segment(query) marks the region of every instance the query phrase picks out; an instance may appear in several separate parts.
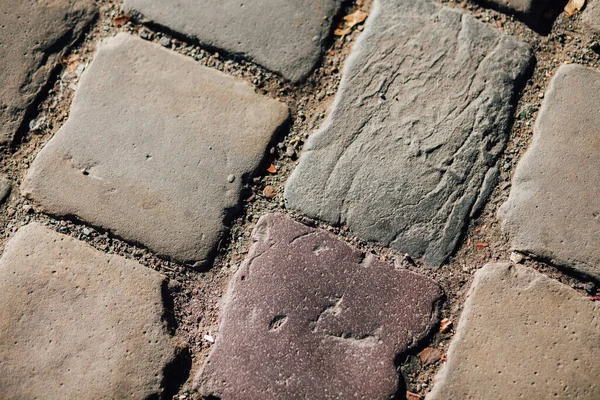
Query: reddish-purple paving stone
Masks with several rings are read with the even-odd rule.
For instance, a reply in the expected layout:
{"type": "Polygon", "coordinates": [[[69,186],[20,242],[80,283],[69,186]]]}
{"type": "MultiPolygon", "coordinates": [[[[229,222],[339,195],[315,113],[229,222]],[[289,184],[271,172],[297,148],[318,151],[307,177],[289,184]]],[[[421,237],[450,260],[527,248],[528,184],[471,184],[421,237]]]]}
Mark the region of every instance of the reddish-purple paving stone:
{"type": "Polygon", "coordinates": [[[397,391],[399,379],[394,362],[395,357],[413,346],[428,333],[438,319],[438,306],[442,297],[441,288],[432,280],[410,271],[397,269],[338,240],[331,233],[307,227],[279,214],[269,214],[260,219],[253,233],[254,243],[247,258],[235,277],[225,302],[223,318],[214,347],[206,363],[196,379],[196,387],[202,395],[230,399],[389,399],[397,391]]]}

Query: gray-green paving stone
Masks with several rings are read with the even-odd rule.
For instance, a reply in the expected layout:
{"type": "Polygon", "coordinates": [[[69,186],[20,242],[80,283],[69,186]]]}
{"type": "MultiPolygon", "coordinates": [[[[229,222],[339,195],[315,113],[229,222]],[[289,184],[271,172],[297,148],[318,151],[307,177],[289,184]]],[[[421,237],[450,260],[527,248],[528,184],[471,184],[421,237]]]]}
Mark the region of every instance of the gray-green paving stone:
{"type": "Polygon", "coordinates": [[[551,81],[535,124],[532,144],[517,166],[508,201],[500,207],[499,215],[502,220],[502,230],[508,234],[512,249],[533,254],[559,265],[600,278],[600,173],[600,81],[600,71],[573,64],[561,66],[551,81]]]}
{"type": "Polygon", "coordinates": [[[245,57],[293,81],[299,81],[311,71],[319,60],[325,43],[330,32],[333,19],[340,7],[342,0],[304,0],[300,1],[280,0],[182,0],[178,1],[166,0],[125,0],[125,7],[128,11],[141,13],[145,18],[179,33],[196,39],[203,45],[224,50],[228,53],[245,57]]]}
{"type": "Polygon", "coordinates": [[[94,2],[90,0],[1,0],[0,6],[0,145],[11,141],[23,123],[28,109],[38,96],[49,78],[65,48],[78,38],[96,14],[94,2]]]}
{"type": "Polygon", "coordinates": [[[333,224],[346,225],[362,239],[376,241],[416,257],[423,257],[430,265],[440,265],[454,249],[470,215],[484,203],[493,187],[498,156],[504,148],[510,125],[515,93],[532,63],[532,54],[528,46],[481,23],[469,16],[427,0],[406,1],[376,0],[365,30],[359,38],[345,67],[341,84],[328,119],[321,130],[310,137],[297,167],[286,185],[285,196],[288,207],[333,224]]]}
{"type": "Polygon", "coordinates": [[[20,229],[9,242],[0,261],[0,399],[148,399],[163,395],[163,372],[168,363],[173,362],[175,349],[163,320],[164,306],[161,291],[165,278],[157,272],[120,256],[104,254],[83,243],[37,224],[30,224],[20,229]]]}
{"type": "Polygon", "coordinates": [[[217,71],[200,66],[194,60],[138,38],[122,33],[104,43],[88,69],[83,73],[73,103],[69,120],[38,154],[23,183],[22,192],[50,214],[73,216],[110,231],[128,241],[140,243],[161,254],[187,263],[204,262],[218,242],[225,228],[224,224],[238,206],[244,181],[258,167],[273,136],[288,117],[288,108],[281,103],[257,94],[251,86],[217,71]]]}
{"type": "Polygon", "coordinates": [[[222,321],[211,353],[195,382],[202,396],[214,395],[223,400],[288,399],[348,399],[381,400],[392,398],[400,386],[394,358],[412,347],[428,334],[438,320],[438,309],[442,294],[438,285],[428,278],[410,271],[397,269],[371,255],[366,255],[344,243],[328,232],[307,227],[281,214],[268,214],[260,219],[253,232],[253,244],[247,258],[236,275],[224,306],[222,321]]]}
{"type": "Polygon", "coordinates": [[[576,291],[525,266],[505,264],[489,264],[476,273],[454,336],[448,350],[446,363],[441,368],[434,381],[433,389],[425,400],[486,399],[490,400],[527,399],[535,400],[558,399],[597,400],[600,395],[600,303],[594,302],[576,291]]]}

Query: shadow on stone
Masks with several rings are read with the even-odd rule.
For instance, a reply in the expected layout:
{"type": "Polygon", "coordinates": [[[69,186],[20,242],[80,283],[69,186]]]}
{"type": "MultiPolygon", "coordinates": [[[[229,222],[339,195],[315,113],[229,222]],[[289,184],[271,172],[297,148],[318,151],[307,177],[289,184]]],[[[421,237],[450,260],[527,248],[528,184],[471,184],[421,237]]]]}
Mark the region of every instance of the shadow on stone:
{"type": "Polygon", "coordinates": [[[164,279],[161,289],[161,292],[164,305],[163,320],[166,322],[168,331],[172,335],[174,335],[178,326],[174,313],[174,302],[169,290],[168,285],[168,279],[164,279]]]}
{"type": "Polygon", "coordinates": [[[179,391],[182,386],[187,380],[191,371],[192,363],[191,353],[189,348],[184,348],[178,351],[173,361],[166,366],[164,370],[163,377],[162,386],[164,389],[162,399],[172,399],[179,391]]]}
{"type": "MultiPolygon", "coordinates": [[[[423,338],[406,351],[398,354],[394,359],[394,363],[399,377],[397,389],[391,400],[406,400],[406,395],[408,388],[405,375],[416,371],[423,368],[419,360],[418,355],[419,353],[431,344],[435,335],[439,330],[439,321],[432,328],[423,338]]],[[[446,302],[447,298],[444,293],[442,296],[432,309],[432,315],[439,317],[442,305],[446,302]]]]}
{"type": "Polygon", "coordinates": [[[482,5],[510,15],[514,15],[523,22],[530,28],[540,34],[545,36],[549,34],[555,21],[563,10],[569,0],[521,0],[513,2],[508,2],[505,0],[475,0],[482,5]]]}

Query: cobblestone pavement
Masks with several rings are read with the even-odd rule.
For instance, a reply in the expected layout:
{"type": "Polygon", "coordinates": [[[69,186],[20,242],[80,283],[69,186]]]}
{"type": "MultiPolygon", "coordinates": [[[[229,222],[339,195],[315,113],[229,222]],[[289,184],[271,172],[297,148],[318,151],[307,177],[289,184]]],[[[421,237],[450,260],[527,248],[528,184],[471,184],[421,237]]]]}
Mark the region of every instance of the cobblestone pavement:
{"type": "Polygon", "coordinates": [[[514,1],[361,0],[254,1],[42,0],[0,3],[0,203],[0,399],[410,399],[598,399],[600,395],[600,298],[595,292],[600,280],[600,162],[600,0],[560,2],[514,1]]]}

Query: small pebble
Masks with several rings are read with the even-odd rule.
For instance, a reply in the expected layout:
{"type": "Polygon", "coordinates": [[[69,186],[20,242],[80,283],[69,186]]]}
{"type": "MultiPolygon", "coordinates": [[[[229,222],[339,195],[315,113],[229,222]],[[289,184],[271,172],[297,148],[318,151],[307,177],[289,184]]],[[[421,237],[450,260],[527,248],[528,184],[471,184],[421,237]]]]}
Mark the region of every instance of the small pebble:
{"type": "Polygon", "coordinates": [[[270,199],[274,198],[277,194],[277,190],[272,186],[266,186],[263,190],[263,192],[264,196],[268,199],[270,199]]]}
{"type": "Polygon", "coordinates": [[[227,179],[229,183],[233,183],[235,180],[235,176],[233,174],[229,174],[231,175],[228,175],[227,179]]]}
{"type": "Polygon", "coordinates": [[[204,335],[204,340],[208,341],[209,343],[213,343],[215,342],[214,338],[210,335],[204,335]]]}
{"type": "Polygon", "coordinates": [[[523,255],[517,252],[512,252],[510,256],[510,260],[514,263],[517,264],[521,263],[523,261],[524,257],[523,255]]]}
{"type": "Polygon", "coordinates": [[[169,47],[171,43],[170,39],[166,37],[162,37],[159,41],[160,44],[164,47],[169,47]]]}

